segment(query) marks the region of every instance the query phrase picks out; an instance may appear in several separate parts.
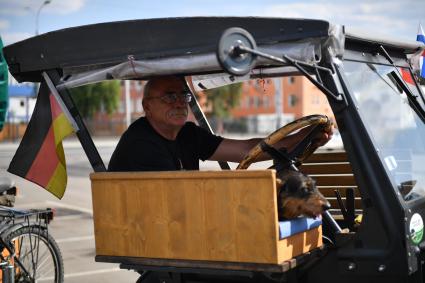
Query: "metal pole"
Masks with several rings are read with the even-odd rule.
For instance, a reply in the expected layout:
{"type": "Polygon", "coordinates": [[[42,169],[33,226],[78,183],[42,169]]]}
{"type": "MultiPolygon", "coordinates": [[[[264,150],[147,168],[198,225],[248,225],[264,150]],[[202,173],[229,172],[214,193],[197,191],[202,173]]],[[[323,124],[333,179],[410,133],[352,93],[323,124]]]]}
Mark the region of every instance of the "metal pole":
{"type": "Polygon", "coordinates": [[[126,125],[127,129],[129,127],[131,123],[131,119],[130,94],[130,82],[129,80],[125,80],[125,100],[126,118],[126,125]]]}
{"type": "Polygon", "coordinates": [[[274,78],[275,92],[275,105],[276,125],[276,129],[280,128],[282,123],[281,119],[283,111],[282,112],[283,100],[283,96],[282,79],[280,78],[274,78]]]}
{"type": "Polygon", "coordinates": [[[38,27],[39,23],[39,19],[40,13],[43,7],[51,3],[51,0],[45,0],[42,4],[37,11],[36,16],[36,24],[35,35],[38,35],[39,33],[38,27]]]}

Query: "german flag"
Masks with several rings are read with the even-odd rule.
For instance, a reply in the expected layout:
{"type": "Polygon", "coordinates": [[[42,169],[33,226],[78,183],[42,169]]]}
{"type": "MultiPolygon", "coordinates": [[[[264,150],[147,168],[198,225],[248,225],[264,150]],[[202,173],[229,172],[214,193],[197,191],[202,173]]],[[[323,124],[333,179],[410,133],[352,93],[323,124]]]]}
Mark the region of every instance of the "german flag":
{"type": "Polygon", "coordinates": [[[26,179],[39,185],[60,199],[63,197],[67,183],[66,163],[62,144],[62,140],[74,131],[73,127],[65,115],[57,100],[48,87],[46,82],[42,82],[33,114],[20,144],[9,166],[8,171],[26,179]]]}

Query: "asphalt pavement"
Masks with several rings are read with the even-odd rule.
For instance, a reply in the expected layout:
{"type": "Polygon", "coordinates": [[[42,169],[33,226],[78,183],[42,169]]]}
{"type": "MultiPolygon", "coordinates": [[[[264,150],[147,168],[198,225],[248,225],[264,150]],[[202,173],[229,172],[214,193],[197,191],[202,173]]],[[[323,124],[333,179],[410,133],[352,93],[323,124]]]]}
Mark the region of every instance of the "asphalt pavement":
{"type": "MultiPolygon", "coordinates": [[[[57,242],[61,250],[65,269],[65,282],[69,283],[86,282],[135,282],[139,276],[136,272],[120,269],[118,264],[103,263],[95,262],[95,245],[93,225],[91,194],[89,175],[92,170],[85,154],[77,140],[69,140],[64,143],[65,155],[67,160],[68,178],[67,190],[64,197],[60,200],[41,188],[21,178],[6,172],[9,163],[18,145],[17,143],[0,143],[0,178],[5,176],[14,180],[19,190],[15,205],[18,208],[52,208],[56,210],[56,216],[49,226],[49,231],[57,242]]],[[[107,162],[118,140],[114,139],[102,139],[95,142],[101,155],[107,162]]]]}

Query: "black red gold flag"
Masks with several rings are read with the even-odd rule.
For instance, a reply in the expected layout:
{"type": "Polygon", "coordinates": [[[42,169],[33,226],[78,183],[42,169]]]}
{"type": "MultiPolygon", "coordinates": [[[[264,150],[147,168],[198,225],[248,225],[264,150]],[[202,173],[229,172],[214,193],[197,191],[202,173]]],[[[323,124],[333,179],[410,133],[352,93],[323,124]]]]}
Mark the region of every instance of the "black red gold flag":
{"type": "Polygon", "coordinates": [[[20,144],[9,166],[8,171],[26,179],[39,185],[59,198],[63,197],[66,187],[67,181],[67,177],[65,157],[62,142],[63,139],[74,131],[73,127],[63,111],[57,99],[49,89],[44,80],[41,84],[37,100],[33,114],[20,144]]]}

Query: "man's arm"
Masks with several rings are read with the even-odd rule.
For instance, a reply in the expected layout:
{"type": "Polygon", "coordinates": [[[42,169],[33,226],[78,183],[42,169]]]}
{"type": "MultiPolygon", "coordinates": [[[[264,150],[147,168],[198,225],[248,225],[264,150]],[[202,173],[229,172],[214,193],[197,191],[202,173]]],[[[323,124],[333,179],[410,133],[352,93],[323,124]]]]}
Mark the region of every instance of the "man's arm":
{"type": "MultiPolygon", "coordinates": [[[[227,139],[225,138],[220,144],[209,160],[219,161],[240,162],[248,153],[250,149],[251,149],[261,141],[264,139],[260,138],[255,138],[244,140],[227,139]]],[[[278,143],[273,146],[279,148],[286,148],[289,152],[293,150],[296,146],[311,130],[307,128],[300,131],[292,135],[288,136],[283,139],[278,143]]],[[[329,131],[325,131],[321,132],[314,142],[316,145],[321,146],[327,143],[331,138],[333,134],[333,130],[331,128],[329,131]]],[[[267,153],[263,153],[258,159],[257,161],[262,161],[271,159],[267,153]]]]}

